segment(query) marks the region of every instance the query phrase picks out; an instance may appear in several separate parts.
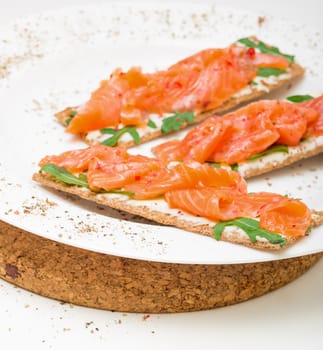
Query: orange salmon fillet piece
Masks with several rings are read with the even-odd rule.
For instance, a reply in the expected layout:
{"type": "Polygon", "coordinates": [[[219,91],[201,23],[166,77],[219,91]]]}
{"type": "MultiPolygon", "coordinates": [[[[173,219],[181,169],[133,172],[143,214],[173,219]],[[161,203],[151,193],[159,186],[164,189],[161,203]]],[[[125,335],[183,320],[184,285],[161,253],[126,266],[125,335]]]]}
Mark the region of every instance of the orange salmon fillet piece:
{"type": "Polygon", "coordinates": [[[209,161],[229,164],[233,164],[245,161],[251,156],[264,151],[274,144],[283,144],[289,146],[297,146],[303,137],[312,135],[314,136],[323,134],[323,95],[308,102],[296,104],[277,100],[264,100],[252,103],[222,117],[214,116],[206,120],[199,125],[191,129],[182,140],[170,141],[158,145],[152,148],[153,153],[165,163],[173,161],[194,160],[201,162],[209,161]]]}
{"type": "Polygon", "coordinates": [[[39,165],[53,164],[59,167],[64,167],[79,176],[80,170],[87,179],[89,187],[92,191],[101,191],[121,190],[131,194],[131,198],[140,200],[160,198],[165,200],[171,208],[176,208],[198,216],[207,218],[216,222],[229,220],[243,217],[256,218],[260,219],[260,227],[273,232],[278,232],[287,236],[304,236],[311,222],[311,212],[302,202],[273,193],[263,192],[248,194],[246,181],[236,172],[214,167],[194,161],[188,161],[178,164],[169,170],[160,160],[140,155],[130,155],[123,148],[103,146],[93,146],[86,149],[66,152],[56,156],[46,156],[40,161],[39,165]],[[75,156],[75,162],[71,161],[75,156]]]}
{"type": "Polygon", "coordinates": [[[259,67],[267,67],[283,69],[289,67],[290,63],[285,57],[279,55],[259,53],[252,48],[243,47],[233,44],[227,48],[221,49],[209,49],[203,50],[174,64],[167,69],[153,73],[143,73],[140,67],[133,67],[125,72],[117,68],[110,76],[109,80],[103,80],[99,88],[93,92],[89,100],[77,112],[68,125],[66,130],[71,133],[78,134],[100,129],[106,127],[116,127],[120,124],[140,126],[146,125],[148,121],[148,114],[154,113],[158,114],[191,111],[198,112],[210,110],[219,106],[227,100],[234,94],[248,85],[257,75],[259,67]]]}

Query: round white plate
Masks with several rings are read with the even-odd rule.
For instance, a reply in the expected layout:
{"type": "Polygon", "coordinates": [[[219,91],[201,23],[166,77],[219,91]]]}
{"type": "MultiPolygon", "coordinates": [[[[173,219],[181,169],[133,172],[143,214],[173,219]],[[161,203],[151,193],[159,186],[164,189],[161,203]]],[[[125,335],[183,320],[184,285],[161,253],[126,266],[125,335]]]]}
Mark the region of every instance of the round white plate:
{"type": "MultiPolygon", "coordinates": [[[[323,227],[314,229],[310,235],[291,247],[278,252],[264,252],[215,240],[171,227],[161,226],[42,187],[31,180],[32,174],[38,170],[37,163],[43,156],[86,146],[80,140],[65,133],[63,129],[52,115],[68,106],[77,105],[85,101],[93,89],[116,67],[126,68],[139,64],[146,72],[165,67],[177,60],[204,48],[226,46],[241,37],[255,35],[263,40],[278,46],[285,52],[296,54],[297,61],[307,68],[306,77],[270,96],[282,98],[295,93],[321,94],[323,89],[319,78],[323,76],[320,62],[323,52],[318,33],[304,26],[279,21],[272,17],[260,18],[254,14],[216,7],[211,4],[132,4],[122,2],[64,9],[19,20],[0,30],[0,96],[1,112],[0,145],[1,152],[0,169],[0,219],[41,236],[60,242],[94,251],[126,257],[164,262],[222,264],[264,261],[293,257],[323,251],[323,227]]],[[[249,181],[251,191],[258,190],[278,192],[301,198],[312,208],[323,210],[321,198],[323,194],[323,155],[249,181]]],[[[141,146],[140,151],[147,153],[150,144],[141,146]]]]}

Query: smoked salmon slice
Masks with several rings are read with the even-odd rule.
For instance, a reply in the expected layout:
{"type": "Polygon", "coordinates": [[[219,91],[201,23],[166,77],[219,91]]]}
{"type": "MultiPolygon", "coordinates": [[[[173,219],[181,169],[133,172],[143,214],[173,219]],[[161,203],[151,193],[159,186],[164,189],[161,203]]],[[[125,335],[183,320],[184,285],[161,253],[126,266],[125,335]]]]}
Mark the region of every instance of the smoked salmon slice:
{"type": "Polygon", "coordinates": [[[240,192],[246,192],[246,184],[242,177],[236,173],[228,173],[226,170],[212,167],[206,164],[201,164],[197,162],[186,162],[177,165],[160,176],[146,179],[145,177],[140,181],[125,186],[125,190],[133,192],[133,198],[138,199],[147,199],[162,195],[163,194],[170,190],[204,186],[223,188],[240,192]]]}
{"type": "Polygon", "coordinates": [[[294,146],[299,145],[303,137],[323,134],[323,116],[323,95],[305,103],[294,104],[289,102],[276,100],[266,100],[255,102],[221,117],[213,116],[190,130],[182,140],[169,141],[158,145],[152,148],[152,152],[163,162],[194,160],[201,162],[209,161],[226,164],[233,164],[246,161],[250,157],[266,150],[276,144],[282,144],[288,146],[294,146]]]}
{"type": "Polygon", "coordinates": [[[291,200],[283,205],[280,203],[275,207],[269,210],[263,212],[260,216],[260,226],[273,232],[280,232],[285,235],[299,236],[303,236],[307,231],[309,227],[308,224],[311,219],[311,213],[304,203],[296,200],[291,200]]]}
{"type": "Polygon", "coordinates": [[[318,120],[312,120],[309,127],[307,135],[311,135],[318,136],[323,135],[323,96],[319,96],[321,97],[314,98],[305,102],[303,102],[298,104],[302,106],[305,108],[309,108],[319,113],[319,116],[318,120]]]}
{"type": "Polygon", "coordinates": [[[254,48],[235,43],[227,48],[219,49],[206,49],[199,52],[178,62],[164,70],[153,73],[145,73],[138,67],[132,67],[127,71],[123,71],[119,68],[112,72],[109,79],[103,80],[98,89],[93,92],[90,98],[83,106],[78,108],[75,116],[70,119],[66,131],[75,134],[84,133],[108,127],[115,127],[131,125],[141,127],[147,125],[149,114],[179,113],[188,111],[198,113],[217,108],[235,94],[247,86],[257,76],[259,68],[271,68],[283,71],[292,65],[291,60],[280,54],[270,53],[262,53],[254,48]]]}
{"type": "Polygon", "coordinates": [[[84,149],[81,149],[63,152],[62,154],[58,155],[47,156],[42,159],[39,164],[41,166],[51,163],[64,168],[71,172],[81,172],[87,170],[89,166],[90,161],[95,158],[113,162],[111,161],[125,160],[128,156],[126,149],[120,147],[116,148],[107,147],[103,145],[93,145],[95,146],[88,147],[84,149]]]}
{"type": "Polygon", "coordinates": [[[127,205],[131,205],[131,201],[139,201],[145,203],[145,199],[157,200],[154,210],[158,210],[158,201],[165,201],[172,208],[217,222],[226,222],[233,219],[250,218],[258,220],[260,229],[264,229],[275,234],[279,233],[291,237],[297,237],[304,236],[311,223],[311,212],[302,202],[277,194],[265,192],[253,193],[248,193],[246,181],[236,172],[193,161],[185,161],[169,169],[160,160],[140,155],[130,155],[123,148],[102,146],[93,146],[86,149],[65,152],[57,156],[46,156],[40,162],[42,176],[55,178],[55,183],[59,181],[72,184],[65,180],[66,176],[79,178],[81,172],[83,181],[79,186],[86,186],[88,191],[95,193],[108,193],[114,191],[128,194],[127,205]],[[75,162],[70,161],[75,155],[75,162]],[[60,170],[64,176],[60,177],[60,170]],[[66,173],[68,167],[70,174],[66,173]],[[88,182],[84,184],[85,178],[88,182]]]}
{"type": "Polygon", "coordinates": [[[304,203],[277,194],[267,193],[258,193],[253,195],[243,194],[236,195],[230,191],[226,190],[220,190],[208,188],[177,190],[170,191],[165,194],[165,198],[171,208],[179,208],[187,212],[214,220],[228,221],[240,217],[259,217],[260,223],[260,227],[272,232],[279,232],[286,236],[304,236],[311,222],[311,213],[304,203]]]}
{"type": "Polygon", "coordinates": [[[147,174],[151,172],[158,171],[161,169],[162,165],[158,160],[152,159],[147,159],[147,157],[141,156],[132,156],[130,155],[123,160],[108,162],[106,162],[97,158],[93,158],[89,163],[87,174],[88,185],[93,189],[100,190],[105,190],[107,191],[124,187],[128,184],[139,180],[147,174]]]}

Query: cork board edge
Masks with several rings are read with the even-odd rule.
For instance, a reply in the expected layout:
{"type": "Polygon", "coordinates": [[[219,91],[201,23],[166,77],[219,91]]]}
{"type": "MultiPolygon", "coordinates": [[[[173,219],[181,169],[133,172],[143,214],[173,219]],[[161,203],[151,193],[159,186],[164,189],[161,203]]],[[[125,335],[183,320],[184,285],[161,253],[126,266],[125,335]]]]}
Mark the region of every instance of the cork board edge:
{"type": "Polygon", "coordinates": [[[242,302],[263,295],[288,283],[304,273],[321,258],[323,254],[313,254],[296,258],[257,263],[222,265],[196,265],[164,263],[146,261],[112,256],[93,252],[52,241],[35,235],[0,221],[0,278],[18,286],[47,297],[75,304],[99,309],[126,312],[161,313],[187,312],[217,308],[242,302]]]}

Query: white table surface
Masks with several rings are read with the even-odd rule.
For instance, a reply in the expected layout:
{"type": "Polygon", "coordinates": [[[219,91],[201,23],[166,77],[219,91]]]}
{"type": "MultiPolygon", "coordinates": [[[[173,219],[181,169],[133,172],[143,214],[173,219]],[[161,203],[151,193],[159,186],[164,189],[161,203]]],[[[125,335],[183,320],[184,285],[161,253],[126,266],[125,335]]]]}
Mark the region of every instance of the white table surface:
{"type": "MultiPolygon", "coordinates": [[[[65,304],[38,296],[13,286],[0,279],[0,349],[65,349],[72,347],[79,350],[88,349],[185,349],[234,349],[263,350],[276,348],[288,350],[292,349],[323,350],[323,258],[318,264],[297,280],[278,290],[259,298],[240,304],[215,310],[182,314],[164,315],[153,315],[129,314],[97,310],[65,304]]],[[[263,14],[276,14],[291,21],[308,22],[322,33],[321,15],[323,7],[320,0],[296,0],[292,2],[273,0],[266,2],[255,0],[212,1],[225,6],[241,8],[263,14]]],[[[9,0],[0,0],[0,24],[4,24],[16,17],[65,6],[90,3],[84,0],[9,0]]]]}

